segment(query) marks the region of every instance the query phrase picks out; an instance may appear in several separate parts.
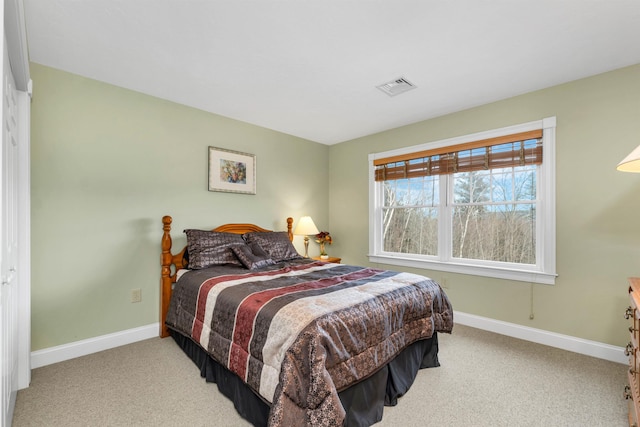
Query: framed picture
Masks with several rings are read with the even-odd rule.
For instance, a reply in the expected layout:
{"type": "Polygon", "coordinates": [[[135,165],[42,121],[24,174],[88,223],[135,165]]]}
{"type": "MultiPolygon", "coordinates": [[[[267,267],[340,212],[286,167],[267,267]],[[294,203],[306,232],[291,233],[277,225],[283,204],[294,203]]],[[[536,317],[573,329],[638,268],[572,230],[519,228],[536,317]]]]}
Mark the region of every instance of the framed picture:
{"type": "Polygon", "coordinates": [[[214,147],[209,147],[208,165],[209,177],[209,182],[208,187],[209,191],[230,192],[248,194],[256,194],[256,157],[255,155],[214,147]]]}

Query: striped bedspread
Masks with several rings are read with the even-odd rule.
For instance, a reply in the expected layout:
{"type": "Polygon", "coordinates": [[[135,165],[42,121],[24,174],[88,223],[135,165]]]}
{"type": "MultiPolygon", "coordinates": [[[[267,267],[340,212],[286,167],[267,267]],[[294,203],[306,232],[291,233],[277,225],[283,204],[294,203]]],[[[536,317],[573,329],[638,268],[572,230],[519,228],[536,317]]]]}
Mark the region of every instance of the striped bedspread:
{"type": "Polygon", "coordinates": [[[300,425],[301,419],[312,425],[340,425],[345,415],[337,393],[372,374],[412,343],[418,340],[431,337],[434,332],[450,332],[453,325],[453,312],[449,301],[436,282],[419,275],[337,264],[301,260],[253,271],[232,267],[191,271],[180,278],[175,287],[166,323],[171,328],[194,340],[221,364],[241,378],[267,401],[271,403],[270,426],[300,425]]]}

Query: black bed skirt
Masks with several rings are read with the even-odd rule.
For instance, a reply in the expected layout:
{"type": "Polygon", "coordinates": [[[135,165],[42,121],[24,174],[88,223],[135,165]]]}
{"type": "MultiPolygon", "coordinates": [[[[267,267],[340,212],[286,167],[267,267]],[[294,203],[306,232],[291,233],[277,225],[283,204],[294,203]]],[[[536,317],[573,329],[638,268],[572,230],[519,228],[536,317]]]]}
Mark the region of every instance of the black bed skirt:
{"type": "MultiPolygon", "coordinates": [[[[431,339],[418,341],[408,347],[389,363],[370,377],[340,392],[339,397],[346,411],[345,426],[352,427],[363,427],[372,425],[381,420],[384,406],[396,406],[398,398],[407,392],[411,386],[419,369],[439,366],[437,333],[434,333],[431,339]]],[[[215,361],[199,346],[189,338],[170,329],[170,333],[177,343],[199,368],[202,376],[209,382],[216,383],[220,392],[232,400],[237,411],[242,417],[257,427],[267,426],[270,407],[266,401],[248,387],[242,380],[215,361]]]]}

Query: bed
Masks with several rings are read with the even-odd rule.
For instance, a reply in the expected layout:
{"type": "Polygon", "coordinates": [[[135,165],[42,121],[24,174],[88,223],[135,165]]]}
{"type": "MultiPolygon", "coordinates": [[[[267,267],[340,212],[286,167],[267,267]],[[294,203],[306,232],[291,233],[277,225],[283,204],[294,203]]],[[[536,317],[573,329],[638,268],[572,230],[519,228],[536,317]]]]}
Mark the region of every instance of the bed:
{"type": "Polygon", "coordinates": [[[415,274],[317,261],[301,257],[292,245],[292,218],[287,218],[287,231],[271,231],[252,224],[226,224],[211,230],[186,230],[188,246],[176,253],[172,251],[171,216],[164,216],[162,238],[160,336],[171,336],[200,369],[207,381],[215,382],[222,393],[233,401],[237,412],[255,426],[369,426],[381,420],[384,406],[396,404],[398,398],[408,391],[419,369],[439,366],[437,333],[451,333],[453,325],[453,310],[446,295],[435,281],[415,274]]]}

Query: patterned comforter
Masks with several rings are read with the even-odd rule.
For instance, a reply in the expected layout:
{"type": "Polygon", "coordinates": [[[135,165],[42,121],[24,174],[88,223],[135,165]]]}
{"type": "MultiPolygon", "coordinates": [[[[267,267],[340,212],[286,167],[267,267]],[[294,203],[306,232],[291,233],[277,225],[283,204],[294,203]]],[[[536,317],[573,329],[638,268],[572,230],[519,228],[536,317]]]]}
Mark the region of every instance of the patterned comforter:
{"type": "Polygon", "coordinates": [[[413,342],[431,337],[434,332],[451,332],[453,324],[453,313],[449,300],[436,282],[419,275],[346,265],[298,260],[252,271],[233,267],[219,267],[188,272],[179,279],[175,286],[166,323],[170,328],[193,339],[219,363],[236,374],[271,405],[269,426],[300,425],[302,419],[309,425],[341,425],[345,414],[337,393],[372,374],[413,342]]]}

